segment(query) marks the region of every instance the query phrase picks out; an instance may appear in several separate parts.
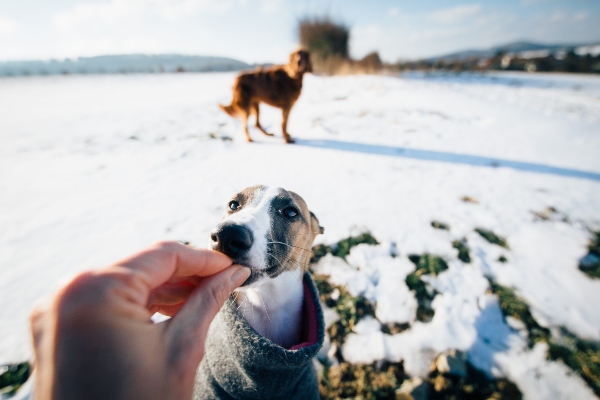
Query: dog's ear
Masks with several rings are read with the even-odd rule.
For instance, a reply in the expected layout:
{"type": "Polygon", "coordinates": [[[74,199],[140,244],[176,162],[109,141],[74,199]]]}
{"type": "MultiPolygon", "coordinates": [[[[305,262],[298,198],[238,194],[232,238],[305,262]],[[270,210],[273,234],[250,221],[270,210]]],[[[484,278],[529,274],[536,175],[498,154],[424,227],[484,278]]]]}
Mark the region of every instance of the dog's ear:
{"type": "Polygon", "coordinates": [[[313,72],[312,61],[311,63],[310,53],[307,52],[306,56],[307,66],[305,72],[307,72],[312,73],[313,72]]]}
{"type": "Polygon", "coordinates": [[[297,51],[292,53],[291,53],[289,58],[289,62],[288,64],[291,69],[292,70],[294,75],[298,73],[300,56],[298,52],[297,51]]]}
{"type": "Polygon", "coordinates": [[[324,229],[320,224],[317,218],[313,212],[310,212],[311,220],[311,224],[313,232],[318,232],[318,234],[322,234],[324,233],[324,229]]]}

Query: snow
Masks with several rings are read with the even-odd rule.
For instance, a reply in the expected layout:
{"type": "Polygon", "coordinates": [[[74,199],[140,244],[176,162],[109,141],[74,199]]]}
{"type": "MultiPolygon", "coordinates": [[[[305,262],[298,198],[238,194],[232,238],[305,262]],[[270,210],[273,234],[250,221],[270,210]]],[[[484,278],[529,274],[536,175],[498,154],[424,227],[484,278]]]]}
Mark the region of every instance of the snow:
{"type": "Polygon", "coordinates": [[[411,323],[410,329],[394,335],[382,334],[375,319],[361,321],[342,348],[345,359],[358,362],[387,358],[404,361],[405,369],[415,376],[423,373],[437,354],[452,347],[467,352],[469,361],[492,376],[506,376],[517,384],[527,398],[595,398],[588,387],[561,363],[546,361],[543,343],[528,350],[524,333],[514,321],[504,322],[496,298],[488,294],[487,276],[514,289],[528,303],[537,322],[548,327],[564,326],[582,338],[600,340],[600,281],[590,280],[577,269],[578,260],[585,255],[590,229],[600,229],[600,77],[553,74],[408,74],[401,76],[306,77],[303,93],[290,117],[289,130],[299,141],[295,146],[284,145],[279,133],[280,111],[261,108],[262,125],[278,135],[270,139],[251,129],[254,145],[243,142],[240,124],[217,109],[216,104],[229,102],[234,73],[201,74],[40,77],[0,79],[0,302],[0,363],[20,361],[31,356],[27,324],[28,314],[35,300],[52,293],[64,278],[84,269],[101,266],[162,239],[186,240],[205,247],[211,230],[224,214],[227,197],[245,187],[259,183],[284,187],[301,194],[326,230],[317,240],[329,244],[367,229],[383,244],[378,246],[358,245],[345,260],[329,256],[322,259],[317,268],[354,294],[362,294],[377,303],[376,316],[381,323],[411,323]],[[430,323],[415,322],[416,301],[403,280],[415,269],[406,256],[430,252],[446,258],[450,268],[427,282],[439,292],[432,304],[436,314],[430,323]],[[507,238],[510,251],[488,243],[473,231],[479,226],[507,238]],[[450,242],[467,237],[473,262],[463,265],[450,242]],[[568,218],[540,221],[532,213],[554,207],[568,218]],[[449,224],[450,232],[432,228],[430,224],[434,219],[449,224]],[[477,200],[476,204],[460,201],[465,194],[477,200]],[[501,254],[509,260],[504,264],[496,261],[501,254]]]}

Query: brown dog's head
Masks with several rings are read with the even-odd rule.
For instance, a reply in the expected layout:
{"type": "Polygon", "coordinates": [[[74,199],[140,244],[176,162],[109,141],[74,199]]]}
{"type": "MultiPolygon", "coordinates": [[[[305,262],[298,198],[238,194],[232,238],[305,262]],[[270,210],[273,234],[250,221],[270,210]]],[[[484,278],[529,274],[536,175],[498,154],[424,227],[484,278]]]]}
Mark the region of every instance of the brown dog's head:
{"type": "Polygon", "coordinates": [[[301,75],[307,72],[312,72],[312,64],[310,60],[310,53],[303,49],[299,49],[290,54],[289,62],[288,64],[293,75],[301,75]]]}
{"type": "Polygon", "coordinates": [[[280,188],[261,186],[254,186],[239,192],[230,199],[227,206],[227,214],[211,235],[211,248],[227,255],[237,264],[245,265],[251,269],[251,275],[244,285],[248,285],[266,278],[274,278],[287,271],[305,273],[312,254],[311,249],[315,237],[324,231],[314,214],[310,212],[304,200],[296,193],[280,188]]]}

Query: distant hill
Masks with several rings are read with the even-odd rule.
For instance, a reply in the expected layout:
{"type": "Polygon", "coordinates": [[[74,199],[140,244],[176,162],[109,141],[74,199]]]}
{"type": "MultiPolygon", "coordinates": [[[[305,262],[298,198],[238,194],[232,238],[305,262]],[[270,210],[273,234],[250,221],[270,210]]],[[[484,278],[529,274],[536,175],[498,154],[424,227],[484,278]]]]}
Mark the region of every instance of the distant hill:
{"type": "Polygon", "coordinates": [[[543,44],[523,41],[519,41],[486,49],[474,50],[468,50],[451,53],[426,59],[428,61],[434,62],[439,61],[460,61],[475,57],[480,59],[492,57],[500,52],[512,53],[535,52],[547,51],[551,53],[573,49],[581,49],[584,53],[587,48],[596,48],[600,43],[558,44],[543,44]]]}
{"type": "Polygon", "coordinates": [[[0,76],[45,75],[74,74],[108,74],[131,73],[188,72],[224,71],[234,71],[251,68],[253,66],[238,60],[220,57],[194,56],[171,54],[158,55],[132,54],[130,55],[110,55],[91,57],[81,57],[73,59],[57,60],[14,61],[0,62],[0,76]]]}

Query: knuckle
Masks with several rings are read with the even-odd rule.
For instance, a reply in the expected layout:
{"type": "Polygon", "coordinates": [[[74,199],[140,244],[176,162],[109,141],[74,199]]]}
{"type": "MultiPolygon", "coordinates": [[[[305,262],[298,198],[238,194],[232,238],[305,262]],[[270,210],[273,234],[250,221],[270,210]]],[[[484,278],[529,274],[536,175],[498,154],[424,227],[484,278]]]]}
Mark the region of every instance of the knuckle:
{"type": "Polygon", "coordinates": [[[163,251],[165,251],[169,253],[176,253],[183,245],[175,241],[160,241],[154,246],[157,248],[163,251]]]}
{"type": "Polygon", "coordinates": [[[219,309],[225,301],[229,294],[227,285],[221,284],[216,283],[209,286],[208,295],[215,308],[219,309]]]}
{"type": "Polygon", "coordinates": [[[55,303],[60,309],[67,310],[77,310],[82,307],[87,307],[105,303],[107,299],[111,297],[115,288],[134,285],[140,280],[135,272],[126,268],[112,267],[105,270],[95,271],[87,271],[80,273],[75,276],[60,289],[55,299],[55,303]]]}
{"type": "Polygon", "coordinates": [[[59,294],[58,298],[63,299],[69,299],[75,297],[84,293],[92,288],[92,287],[97,285],[98,278],[96,273],[89,271],[85,271],[74,276],[65,284],[59,294]]]}

